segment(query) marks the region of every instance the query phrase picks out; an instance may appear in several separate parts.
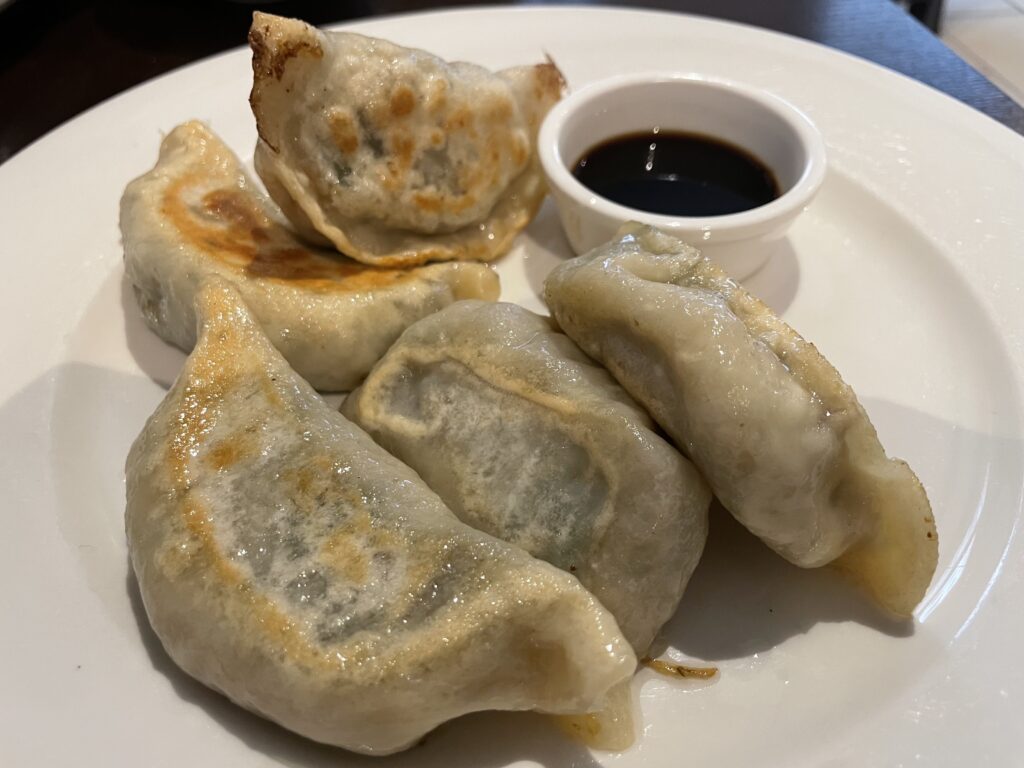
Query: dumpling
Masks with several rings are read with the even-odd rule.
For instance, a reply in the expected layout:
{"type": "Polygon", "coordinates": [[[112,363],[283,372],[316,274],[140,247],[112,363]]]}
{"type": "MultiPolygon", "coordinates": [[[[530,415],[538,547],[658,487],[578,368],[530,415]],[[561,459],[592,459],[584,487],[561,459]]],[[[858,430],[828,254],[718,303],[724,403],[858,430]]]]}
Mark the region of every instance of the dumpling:
{"type": "Polygon", "coordinates": [[[521,548],[573,574],[608,608],[639,655],[647,651],[658,630],[673,615],[706,541],[710,491],[693,466],[655,432],[651,420],[615,382],[544,318],[513,304],[462,301],[409,327],[343,406],[343,412],[395,456],[411,466],[464,522],[521,548]]]}
{"type": "Polygon", "coordinates": [[[361,752],[383,754],[406,748],[444,720],[481,709],[536,709],[556,713],[579,712],[597,707],[608,690],[631,677],[637,660],[608,613],[572,576],[459,522],[413,471],[389,455],[315,393],[274,350],[233,288],[216,278],[199,293],[200,337],[180,376],[133,445],[127,461],[126,527],[131,558],[151,624],[174,661],[191,675],[245,707],[309,738],[361,752]]]}
{"type": "Polygon", "coordinates": [[[919,480],[905,462],[887,458],[874,429],[852,390],[816,349],[694,249],[666,234],[635,224],[625,226],[617,240],[558,266],[545,281],[545,299],[561,328],[609,371],[649,412],[705,475],[717,497],[743,525],[791,562],[808,568],[833,563],[859,581],[883,606],[897,615],[910,615],[928,587],[937,562],[937,534],[928,499],[919,480]]]}
{"type": "Polygon", "coordinates": [[[390,266],[449,260],[491,260],[503,254],[536,212],[547,190],[534,146],[540,122],[561,95],[565,83],[553,63],[510,68],[495,74],[471,63],[449,63],[429,53],[350,33],[324,33],[303,22],[256,12],[250,32],[254,77],[250,100],[260,137],[255,156],[257,171],[290,220],[308,237],[330,241],[343,253],[362,262],[390,266]]]}
{"type": "Polygon", "coordinates": [[[271,340],[292,366],[318,390],[349,390],[357,384],[406,326],[460,298],[496,299],[499,292],[497,275],[483,264],[438,264],[409,269],[379,269],[304,245],[280,220],[272,205],[247,176],[237,158],[204,124],[193,121],[175,128],[163,141],[157,166],[127,186],[121,202],[121,226],[126,271],[147,324],[163,339],[187,351],[195,344],[196,322],[193,300],[203,278],[214,274],[229,279],[241,292],[271,340]]]}

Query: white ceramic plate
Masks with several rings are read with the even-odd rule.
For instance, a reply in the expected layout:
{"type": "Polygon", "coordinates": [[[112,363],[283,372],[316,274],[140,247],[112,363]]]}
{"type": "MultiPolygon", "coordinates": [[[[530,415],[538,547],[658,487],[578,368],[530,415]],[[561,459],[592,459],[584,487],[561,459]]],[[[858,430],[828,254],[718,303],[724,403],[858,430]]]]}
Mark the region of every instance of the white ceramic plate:
{"type": "MultiPolygon", "coordinates": [[[[913,626],[890,624],[829,573],[798,571],[769,553],[721,515],[715,517],[708,551],[666,636],[671,657],[707,660],[723,669],[718,683],[690,689],[645,671],[636,680],[644,723],[636,746],[623,755],[589,754],[531,714],[483,714],[444,726],[421,747],[391,760],[363,759],[306,742],[237,708],[176,671],[147,626],[128,566],[123,531],[123,462],[127,449],[184,359],[147,332],[123,283],[116,208],[125,183],[153,165],[162,132],[191,117],[203,118],[245,157],[256,138],[246,100],[250,77],[248,53],[240,50],[196,64],[135,89],[72,121],[0,167],[1,282],[0,479],[5,512],[0,564],[3,638],[0,671],[0,762],[4,766],[426,765],[668,766],[1009,765],[1024,755],[1024,664],[1018,648],[1024,633],[1024,557],[1015,531],[1022,512],[1024,336],[1024,139],[945,96],[877,67],[811,44],[749,28],[675,15],[626,10],[549,9],[468,11],[385,19],[355,26],[361,31],[499,68],[552,54],[574,87],[616,72],[667,68],[720,75],[768,88],[807,111],[826,137],[832,167],[820,196],[794,227],[787,250],[748,284],[818,345],[859,393],[889,451],[910,460],[930,492],[942,542],[939,572],[913,626]]],[[[548,206],[499,266],[504,297],[537,309],[542,278],[569,251],[548,206]]]]}

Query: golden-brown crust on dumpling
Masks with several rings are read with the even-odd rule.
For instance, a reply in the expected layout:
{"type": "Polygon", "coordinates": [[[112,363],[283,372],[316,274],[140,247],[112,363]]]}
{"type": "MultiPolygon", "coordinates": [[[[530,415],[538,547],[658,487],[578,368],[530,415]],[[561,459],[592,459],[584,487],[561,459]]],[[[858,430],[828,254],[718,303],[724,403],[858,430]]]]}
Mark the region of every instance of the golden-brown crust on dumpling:
{"type": "Polygon", "coordinates": [[[304,23],[257,13],[252,28],[254,83],[250,101],[258,125],[257,169],[272,196],[304,236],[321,236],[354,260],[390,267],[451,260],[489,261],[508,251],[514,238],[533,218],[546,192],[534,145],[540,121],[563,92],[564,80],[552,62],[493,73],[470,64],[445,62],[435,56],[349,33],[322,33],[304,23]],[[320,54],[308,57],[302,51],[315,44],[320,54]]]}
{"type": "Polygon", "coordinates": [[[612,686],[631,678],[637,660],[609,614],[575,579],[459,522],[413,472],[390,456],[313,392],[273,349],[236,290],[216,276],[205,282],[196,300],[203,330],[180,376],[133,445],[126,466],[126,530],[132,563],[150,622],[173,660],[189,674],[248,708],[310,738],[362,752],[384,754],[408,747],[442,721],[481,709],[539,709],[557,712],[589,711],[612,686]]]}
{"type": "Polygon", "coordinates": [[[364,264],[307,243],[288,227],[271,203],[254,184],[230,149],[203,124],[193,121],[176,128],[165,138],[157,166],[128,186],[122,199],[121,222],[127,275],[134,288],[146,322],[164,339],[189,351],[195,340],[194,295],[202,278],[214,274],[230,280],[239,288],[279,350],[315,386],[326,391],[353,388],[407,325],[460,298],[498,298],[498,276],[485,265],[450,263],[396,269],[364,264]]]}
{"type": "Polygon", "coordinates": [[[415,271],[406,269],[385,269],[319,253],[300,242],[278,223],[270,219],[250,192],[234,187],[210,188],[208,177],[200,173],[185,174],[168,185],[163,196],[161,209],[164,217],[175,226],[183,241],[210,258],[236,271],[239,276],[275,280],[293,286],[323,291],[342,292],[370,291],[415,277],[415,271]]]}

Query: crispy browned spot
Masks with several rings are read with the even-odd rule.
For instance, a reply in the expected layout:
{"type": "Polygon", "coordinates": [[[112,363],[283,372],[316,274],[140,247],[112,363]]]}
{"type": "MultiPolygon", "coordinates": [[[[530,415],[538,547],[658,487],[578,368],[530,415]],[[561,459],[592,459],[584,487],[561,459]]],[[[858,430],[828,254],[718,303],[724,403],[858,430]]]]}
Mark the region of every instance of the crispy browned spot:
{"type": "MultiPolygon", "coordinates": [[[[163,457],[163,470],[169,475],[169,494],[181,535],[168,541],[158,560],[168,579],[188,578],[200,582],[212,600],[222,600],[225,609],[245,622],[246,629],[268,638],[269,644],[280,650],[283,659],[315,674],[373,660],[382,674],[394,675],[403,650],[389,657],[376,656],[376,648],[358,638],[344,640],[344,657],[329,652],[273,598],[263,594],[247,573],[219,544],[216,536],[217,510],[208,507],[201,493],[192,485],[191,466],[204,461],[211,447],[209,438],[233,392],[266,373],[249,366],[239,351],[255,343],[248,327],[224,318],[234,316],[235,305],[222,293],[204,295],[204,317],[212,318],[196,351],[186,363],[185,388],[177,391],[176,410],[170,415],[171,433],[163,457]]],[[[371,519],[358,487],[339,488],[332,481],[334,470],[320,475],[320,485],[312,488],[313,493],[330,485],[352,508],[352,515],[337,528],[337,538],[327,540],[338,550],[334,556],[344,558],[349,549],[343,539],[365,538],[373,550],[408,546],[401,533],[379,526],[371,519]]],[[[438,571],[449,554],[415,557],[405,578],[408,584],[424,583],[438,571]]],[[[449,537],[424,534],[416,542],[427,553],[441,553],[458,542],[449,537]]],[[[255,450],[263,449],[256,420],[240,429],[253,437],[255,450]]],[[[320,468],[335,469],[335,461],[325,454],[311,461],[320,468]]],[[[364,569],[355,557],[343,569],[356,578],[364,569]]],[[[236,433],[225,436],[226,442],[237,442],[236,433]]],[[[321,550],[324,560],[332,553],[321,550]]],[[[396,614],[405,608],[397,605],[396,614]]]]}
{"type": "Polygon", "coordinates": [[[448,84],[444,79],[434,80],[426,96],[425,103],[426,109],[431,115],[436,116],[440,114],[447,106],[447,96],[448,84]]]}
{"type": "Polygon", "coordinates": [[[384,185],[391,190],[396,190],[404,187],[414,158],[415,143],[411,136],[403,130],[397,130],[390,133],[388,139],[388,144],[390,151],[390,156],[386,162],[387,172],[383,181],[384,185]]]}
{"type": "Polygon", "coordinates": [[[491,105],[487,116],[491,121],[500,125],[509,122],[512,118],[512,106],[511,102],[505,99],[499,99],[491,105]]]}
{"type": "Polygon", "coordinates": [[[344,112],[336,112],[329,117],[329,124],[333,141],[339,150],[344,154],[351,154],[359,148],[359,131],[350,115],[344,112]]]}
{"type": "Polygon", "coordinates": [[[349,530],[341,529],[332,534],[324,543],[319,554],[319,559],[333,570],[347,582],[352,584],[361,586],[366,583],[369,572],[369,564],[366,556],[349,530]]]}
{"type": "Polygon", "coordinates": [[[390,107],[391,115],[396,118],[401,118],[406,116],[412,112],[415,106],[415,96],[411,89],[406,85],[400,84],[392,91],[390,102],[390,107]]]}
{"type": "Polygon", "coordinates": [[[418,192],[413,195],[413,201],[417,208],[424,211],[432,213],[440,212],[442,205],[440,197],[436,194],[424,192],[418,192]]]}
{"type": "Polygon", "coordinates": [[[512,153],[513,151],[513,160],[517,167],[521,167],[525,165],[529,157],[529,149],[525,142],[517,140],[513,142],[512,153]]]}
{"type": "MultiPolygon", "coordinates": [[[[413,194],[413,204],[420,210],[431,213],[437,213],[443,210],[450,213],[461,213],[476,204],[477,196],[469,191],[459,194],[442,194],[426,191],[420,191],[413,194]]],[[[460,185],[467,190],[471,190],[479,183],[480,177],[479,172],[470,170],[468,174],[464,172],[459,173],[460,185]]]]}
{"type": "Polygon", "coordinates": [[[454,200],[449,207],[452,212],[459,213],[475,205],[476,201],[476,196],[467,192],[454,200]]]}
{"type": "Polygon", "coordinates": [[[397,132],[393,134],[391,143],[394,156],[403,169],[409,167],[412,163],[415,144],[412,138],[404,132],[400,133],[397,132]]]}
{"type": "Polygon", "coordinates": [[[207,463],[218,471],[229,468],[245,457],[253,454],[253,447],[254,441],[251,433],[244,432],[228,440],[224,440],[211,447],[206,459],[207,463]]]}
{"type": "MultiPolygon", "coordinates": [[[[366,583],[369,573],[369,561],[365,553],[367,549],[377,552],[392,550],[400,545],[399,537],[389,530],[373,524],[364,504],[356,500],[352,502],[355,510],[351,516],[337,527],[335,531],[325,540],[318,554],[318,558],[347,581],[356,585],[362,585],[366,583]]],[[[421,577],[426,578],[437,564],[433,564],[421,577]]],[[[411,579],[415,574],[415,568],[408,575],[411,579]]]]}
{"type": "Polygon", "coordinates": [[[221,326],[216,344],[206,344],[205,355],[191,359],[190,383],[182,393],[175,425],[165,459],[172,485],[171,492],[175,499],[187,541],[176,545],[176,549],[187,553],[185,562],[176,564],[176,568],[212,572],[220,589],[248,603],[248,611],[262,631],[296,660],[312,666],[331,666],[330,658],[308,644],[292,621],[267,597],[254,591],[252,584],[218,546],[212,530],[212,516],[191,486],[190,460],[195,456],[202,457],[207,449],[206,438],[218,419],[222,403],[230,391],[248,372],[241,369],[236,351],[248,342],[234,327],[221,326]]]}
{"type": "Polygon", "coordinates": [[[451,133],[457,131],[464,130],[472,123],[473,117],[472,113],[467,107],[461,107],[452,112],[445,121],[444,127],[447,132],[451,133]]]}
{"type": "Polygon", "coordinates": [[[389,269],[365,265],[347,258],[322,255],[306,247],[281,226],[267,217],[254,198],[243,190],[227,187],[206,192],[196,206],[186,203],[193,189],[203,187],[204,176],[184,175],[168,186],[162,202],[162,215],[176,227],[183,240],[199,251],[247,277],[269,279],[323,292],[348,292],[367,291],[396,284],[412,276],[412,269],[389,269]]]}
{"type": "MultiPolygon", "coordinates": [[[[337,494],[341,489],[337,488],[336,475],[338,467],[330,456],[321,454],[306,461],[303,465],[286,469],[281,473],[280,480],[281,485],[293,490],[290,494],[298,512],[308,515],[317,511],[320,500],[328,494],[337,494]]],[[[348,501],[358,507],[361,502],[350,494],[348,501]]]]}
{"type": "Polygon", "coordinates": [[[415,249],[399,250],[392,254],[375,256],[375,263],[383,267],[411,267],[433,261],[493,261],[506,253],[512,246],[516,236],[536,214],[544,199],[544,194],[519,195],[523,207],[514,211],[502,210],[500,205],[488,220],[489,227],[481,229],[475,224],[457,231],[456,236],[450,241],[439,243],[425,243],[415,249]]]}

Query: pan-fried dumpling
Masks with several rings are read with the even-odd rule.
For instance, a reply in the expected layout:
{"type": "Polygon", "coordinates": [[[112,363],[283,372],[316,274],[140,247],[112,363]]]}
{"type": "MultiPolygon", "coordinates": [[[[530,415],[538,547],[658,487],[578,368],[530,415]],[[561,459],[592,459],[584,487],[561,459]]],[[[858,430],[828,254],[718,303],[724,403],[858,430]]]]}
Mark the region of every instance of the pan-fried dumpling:
{"type": "Polygon", "coordinates": [[[200,337],[179,378],[135,442],[128,457],[126,526],[131,558],[150,621],[171,657],[188,673],[242,705],[309,738],[362,752],[383,754],[406,748],[444,720],[479,709],[535,709],[562,714],[598,707],[607,691],[632,676],[637,660],[609,613],[570,575],[459,522],[422,480],[326,403],[291,370],[267,340],[233,288],[215,277],[199,294],[200,337]]]}
{"type": "Polygon", "coordinates": [[[899,615],[909,615],[925,593],[937,563],[937,535],[926,493],[911,469],[902,461],[887,458],[873,427],[852,390],[816,349],[699,253],[672,236],[635,224],[625,226],[619,239],[557,267],[545,282],[545,299],[558,323],[587,353],[599,361],[645,407],[705,475],[717,496],[742,524],[791,562],[808,568],[833,563],[864,585],[884,607],[899,615]]]}
{"type": "Polygon", "coordinates": [[[638,654],[646,652],[657,631],[673,614],[705,544],[710,491],[691,463],[655,433],[650,419],[615,382],[544,318],[513,304],[461,301],[409,327],[344,405],[342,410],[385,448],[413,468],[463,522],[526,549],[530,553],[572,573],[609,609],[638,654]]]}
{"type": "Polygon", "coordinates": [[[281,223],[269,200],[256,188],[230,150],[203,124],[191,121],[173,130],[164,140],[156,168],[129,184],[121,201],[121,226],[127,272],[147,324],[162,338],[188,351],[195,344],[196,322],[193,300],[203,278],[214,274],[228,279],[239,289],[273,343],[295,369],[317,389],[328,391],[353,389],[408,324],[461,298],[496,299],[499,293],[497,274],[483,264],[439,264],[407,269],[374,268],[306,245],[281,223]]]}
{"type": "Polygon", "coordinates": [[[255,165],[273,197],[296,226],[307,236],[332,242],[342,253],[367,263],[389,266],[448,260],[491,260],[504,253],[537,211],[546,191],[534,145],[540,122],[561,95],[565,83],[553,63],[510,68],[495,74],[474,64],[447,62],[431,54],[352,33],[322,32],[300,21],[256,12],[249,37],[253,55],[254,82],[250,100],[260,136],[255,165]]]}

